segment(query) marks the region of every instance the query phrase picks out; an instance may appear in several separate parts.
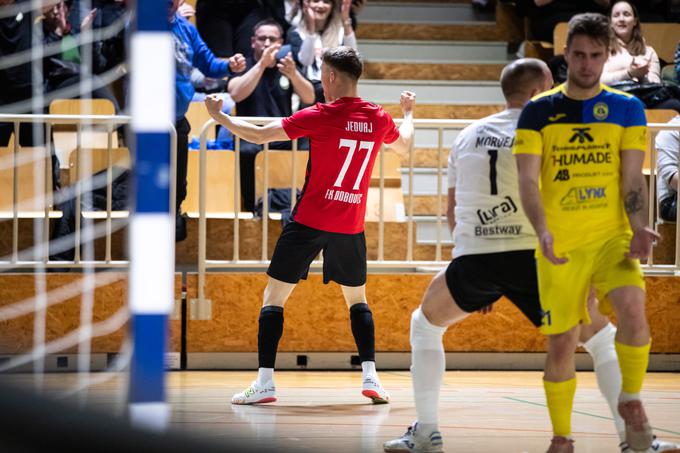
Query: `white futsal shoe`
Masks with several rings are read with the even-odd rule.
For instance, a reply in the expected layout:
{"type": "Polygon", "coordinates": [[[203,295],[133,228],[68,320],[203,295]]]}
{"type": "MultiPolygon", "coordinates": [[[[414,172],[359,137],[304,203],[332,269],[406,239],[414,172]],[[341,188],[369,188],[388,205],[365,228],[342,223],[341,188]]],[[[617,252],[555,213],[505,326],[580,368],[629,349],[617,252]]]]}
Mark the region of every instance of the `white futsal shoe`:
{"type": "Polygon", "coordinates": [[[234,395],[231,401],[232,404],[244,405],[266,403],[275,402],[277,399],[275,395],[276,393],[274,383],[270,381],[263,385],[259,384],[257,381],[253,381],[253,383],[245,390],[234,395]]]}
{"type": "Polygon", "coordinates": [[[418,424],[417,422],[409,426],[405,434],[401,437],[397,439],[386,441],[383,446],[385,452],[400,453],[406,452],[419,453],[439,453],[443,452],[443,443],[440,431],[434,431],[428,434],[422,433],[418,430],[418,424]]]}
{"type": "Polygon", "coordinates": [[[378,378],[370,375],[368,375],[363,379],[362,388],[362,395],[366,397],[371,399],[373,404],[385,404],[389,403],[389,395],[387,391],[383,388],[378,378]]]}
{"type": "MultiPolygon", "coordinates": [[[[655,435],[651,447],[643,453],[656,453],[660,452],[673,453],[680,453],[680,445],[662,440],[658,439],[655,435]]],[[[625,441],[619,444],[622,453],[639,453],[634,450],[630,448],[625,441]]]]}

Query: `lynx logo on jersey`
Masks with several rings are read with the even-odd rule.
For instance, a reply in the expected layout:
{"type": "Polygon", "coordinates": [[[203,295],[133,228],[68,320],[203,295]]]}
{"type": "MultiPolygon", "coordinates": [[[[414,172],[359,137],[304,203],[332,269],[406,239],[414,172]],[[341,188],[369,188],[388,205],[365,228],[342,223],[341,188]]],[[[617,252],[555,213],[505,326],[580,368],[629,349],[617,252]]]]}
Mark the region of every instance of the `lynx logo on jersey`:
{"type": "Polygon", "coordinates": [[[570,189],[568,193],[562,198],[561,203],[562,206],[571,206],[600,201],[607,198],[606,197],[605,187],[576,187],[570,189]]]}
{"type": "Polygon", "coordinates": [[[499,220],[508,216],[518,211],[517,206],[510,196],[506,196],[501,203],[489,209],[479,209],[476,211],[482,225],[486,225],[498,222],[499,220]]]}

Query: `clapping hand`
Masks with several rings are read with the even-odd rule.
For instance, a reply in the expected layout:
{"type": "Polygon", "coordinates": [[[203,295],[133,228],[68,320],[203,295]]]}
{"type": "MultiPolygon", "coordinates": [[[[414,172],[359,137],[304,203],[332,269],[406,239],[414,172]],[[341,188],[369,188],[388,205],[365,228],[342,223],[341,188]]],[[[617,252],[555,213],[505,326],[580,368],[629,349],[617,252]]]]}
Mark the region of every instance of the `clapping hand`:
{"type": "Polygon", "coordinates": [[[245,58],[242,54],[238,53],[228,59],[229,63],[229,68],[232,73],[239,73],[244,71],[246,67],[246,62],[245,58]]]}
{"type": "Polygon", "coordinates": [[[292,79],[297,71],[297,69],[291,53],[289,52],[284,58],[280,59],[277,65],[279,71],[285,76],[289,79],[292,79]]]}

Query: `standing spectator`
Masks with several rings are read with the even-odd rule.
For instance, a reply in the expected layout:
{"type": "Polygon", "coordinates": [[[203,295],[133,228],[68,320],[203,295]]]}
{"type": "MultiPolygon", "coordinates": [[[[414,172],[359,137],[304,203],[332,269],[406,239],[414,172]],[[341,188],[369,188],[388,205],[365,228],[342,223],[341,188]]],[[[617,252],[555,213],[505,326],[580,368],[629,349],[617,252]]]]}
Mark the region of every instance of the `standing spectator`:
{"type": "Polygon", "coordinates": [[[315,84],[315,101],[323,101],[323,92],[320,85],[321,75],[321,55],[325,49],[330,49],[340,46],[347,46],[357,50],[357,41],[352,26],[350,12],[352,4],[352,0],[342,0],[341,7],[338,11],[336,0],[303,0],[302,16],[299,25],[289,31],[287,41],[291,44],[293,57],[297,63],[304,67],[304,75],[315,84]]]}
{"type": "Polygon", "coordinates": [[[245,67],[245,59],[241,54],[237,54],[227,60],[218,58],[210,51],[199,35],[195,27],[176,12],[182,0],[172,0],[169,11],[169,19],[175,46],[176,72],[175,85],[175,126],[177,133],[177,163],[176,186],[176,242],[186,239],[186,230],[185,219],[181,214],[181,205],[186,196],[186,182],[188,158],[188,135],[190,131],[190,125],[185,116],[190,102],[194,94],[194,88],[191,81],[191,75],[193,68],[197,68],[208,77],[225,77],[230,75],[234,72],[241,72],[245,67]]]}
{"type": "MultiPolygon", "coordinates": [[[[677,217],[678,166],[678,161],[680,150],[680,132],[677,130],[665,130],[659,132],[656,137],[655,144],[657,152],[657,198],[659,206],[659,215],[663,220],[675,222],[677,217]]],[[[680,124],[680,116],[676,116],[669,124],[676,125],[680,124]]]]}
{"type": "Polygon", "coordinates": [[[249,57],[251,53],[250,39],[253,27],[258,22],[267,18],[274,18],[283,28],[285,32],[290,26],[287,20],[287,11],[290,11],[293,5],[289,0],[198,0],[196,6],[196,22],[198,30],[210,49],[219,57],[226,57],[238,52],[249,57]]]}
{"type": "MultiPolygon", "coordinates": [[[[22,64],[0,69],[0,111],[4,113],[31,113],[32,83],[31,63],[27,62],[22,64]]],[[[0,59],[22,52],[30,51],[32,43],[33,12],[29,11],[25,13],[19,13],[15,16],[0,18],[0,59]]],[[[33,146],[33,126],[27,122],[20,125],[20,138],[19,143],[24,146],[33,146]]],[[[0,123],[0,146],[7,146],[14,128],[12,123],[0,123]]],[[[27,3],[29,0],[0,0],[0,7],[27,3]]]]}
{"type": "MultiPolygon", "coordinates": [[[[253,55],[246,58],[246,73],[229,79],[227,87],[229,93],[236,104],[236,111],[239,116],[270,117],[286,117],[292,115],[292,94],[297,94],[304,103],[309,104],[314,101],[314,87],[298,70],[290,53],[277,61],[276,55],[283,41],[283,30],[279,22],[269,19],[255,25],[251,42],[253,55]]],[[[240,149],[241,188],[244,208],[251,211],[254,207],[254,162],[256,154],[262,150],[261,145],[241,140],[240,149]]],[[[290,140],[270,143],[270,149],[292,149],[290,140]]],[[[307,149],[304,141],[300,140],[299,149],[307,149]]]]}
{"type": "Polygon", "coordinates": [[[605,12],[609,5],[609,0],[517,0],[518,15],[527,16],[529,20],[529,28],[530,34],[529,39],[553,43],[553,32],[556,25],[561,22],[567,22],[575,14],[587,12],[605,12]]]}

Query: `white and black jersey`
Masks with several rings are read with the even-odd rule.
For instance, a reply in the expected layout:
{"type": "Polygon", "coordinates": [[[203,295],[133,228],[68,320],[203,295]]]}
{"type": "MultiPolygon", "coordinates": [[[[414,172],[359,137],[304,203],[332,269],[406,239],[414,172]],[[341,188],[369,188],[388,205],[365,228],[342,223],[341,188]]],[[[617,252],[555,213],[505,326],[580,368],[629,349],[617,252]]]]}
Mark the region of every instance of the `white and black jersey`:
{"type": "Polygon", "coordinates": [[[453,257],[465,255],[534,249],[537,243],[533,229],[522,208],[520,201],[516,165],[512,150],[516,127],[522,109],[508,109],[477,121],[464,129],[455,140],[448,160],[448,186],[455,189],[455,225],[453,257]]]}

